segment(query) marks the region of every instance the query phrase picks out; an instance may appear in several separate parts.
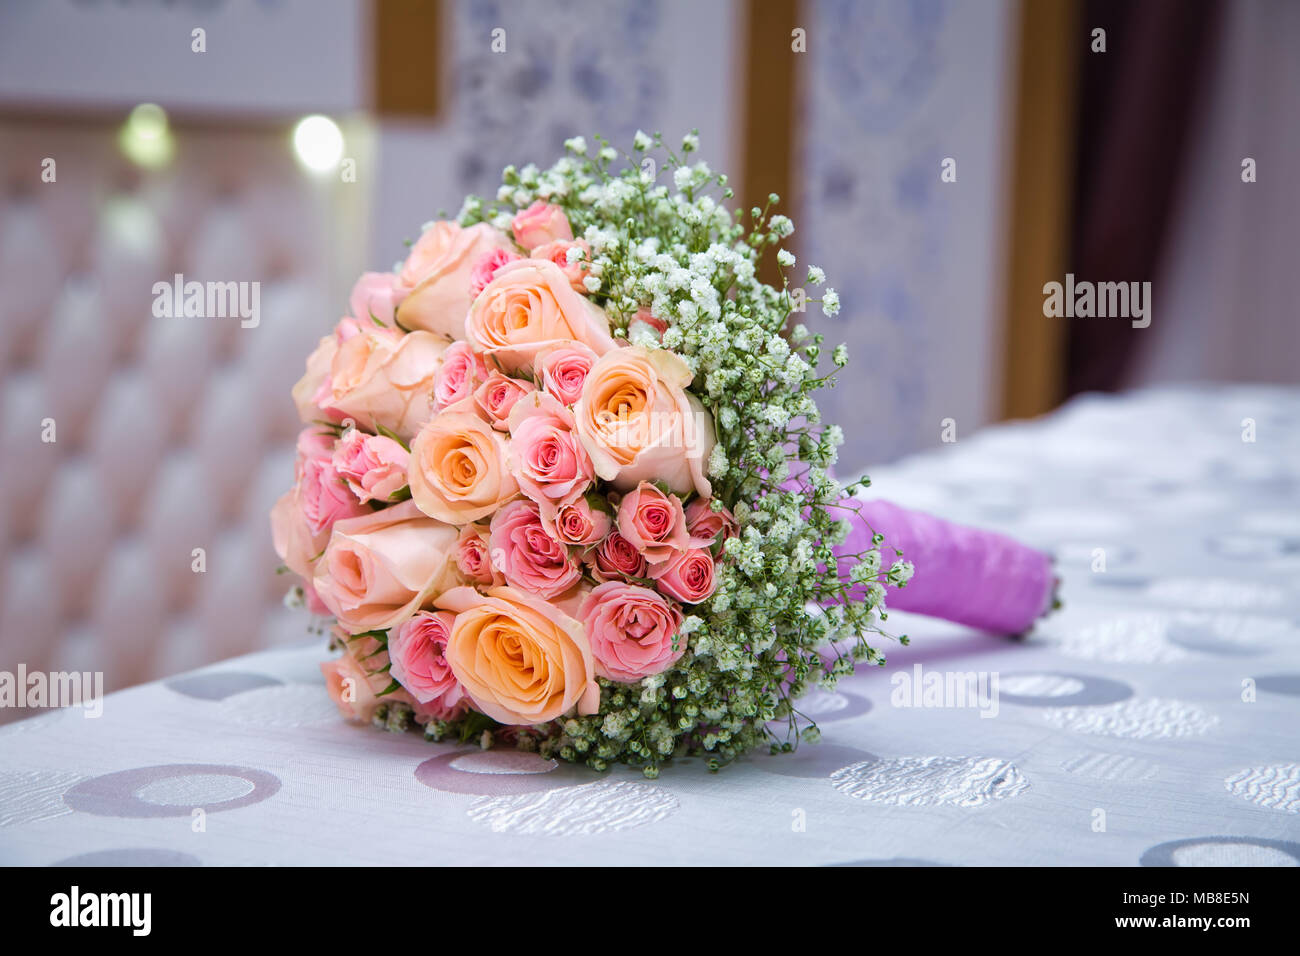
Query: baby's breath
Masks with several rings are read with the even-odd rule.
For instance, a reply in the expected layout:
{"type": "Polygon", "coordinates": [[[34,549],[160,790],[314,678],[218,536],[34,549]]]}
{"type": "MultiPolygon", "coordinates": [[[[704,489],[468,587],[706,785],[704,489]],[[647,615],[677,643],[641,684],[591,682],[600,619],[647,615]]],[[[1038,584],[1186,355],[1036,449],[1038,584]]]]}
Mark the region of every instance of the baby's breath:
{"type": "MultiPolygon", "coordinates": [[[[781,750],[817,737],[816,723],[799,712],[797,698],[820,681],[830,685],[852,671],[855,660],[879,664],[885,658],[867,642],[883,632],[884,586],[906,583],[912,566],[900,560],[884,571],[878,541],[865,553],[837,556],[832,549],[848,535],[854,491],[869,484],[865,478],[844,487],[828,473],[844,437],[840,427],[822,424],[814,396],[849,359],[843,345],[830,351],[832,370],[819,372],[824,337],[790,321],[801,305],[788,288],[774,288],[758,278],[761,257],[795,232],[791,219],[771,211],[780,198],[773,194],[742,217],[726,208],[733,191],[705,163],[686,160],[700,145],[694,131],[682,140],[680,157],[655,136],[637,131],[631,155],[620,155],[600,136],[592,153],[582,136],[565,141],[570,154],[547,170],[507,171],[494,203],[473,197],[462,207],[461,224],[501,221],[540,198],[560,206],[591,251],[584,285],[609,316],[615,337],[677,352],[695,375],[690,388],[713,417],[718,440],[706,464],[715,499],[731,509],[740,530],[721,550],[716,593],[686,618],[679,632],[688,649],[672,668],[634,687],[603,680],[600,713],[558,721],[529,741],[544,756],[583,761],[600,770],[616,760],[643,767],[650,777],[669,756],[702,752],[715,768],[764,743],[781,750]],[[630,322],[643,308],[669,326],[659,341],[630,322]],[[666,175],[648,176],[644,155],[653,151],[666,175]]],[[[839,295],[827,287],[818,301],[828,317],[839,313],[839,295]]],[[[775,253],[782,269],[795,266],[796,256],[782,248],[775,253]]],[[[807,266],[808,284],[824,284],[823,269],[807,266]]]]}

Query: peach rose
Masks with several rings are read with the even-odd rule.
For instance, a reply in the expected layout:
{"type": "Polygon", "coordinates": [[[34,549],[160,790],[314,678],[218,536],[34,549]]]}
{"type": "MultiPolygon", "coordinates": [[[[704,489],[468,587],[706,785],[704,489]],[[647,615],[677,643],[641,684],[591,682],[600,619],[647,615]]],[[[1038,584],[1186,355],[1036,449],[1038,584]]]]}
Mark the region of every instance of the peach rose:
{"type": "Polygon", "coordinates": [[[599,357],[584,381],[582,394],[574,410],[578,434],[591,457],[598,476],[624,491],[644,480],[662,481],[677,494],[695,491],[706,498],[712,490],[703,470],[716,440],[712,419],[698,399],[685,390],[693,376],[682,359],[669,351],[633,346],[609,352],[599,357]]]}
{"type": "Polygon", "coordinates": [[[463,338],[465,317],[473,297],[470,290],[471,276],[475,266],[483,255],[494,250],[512,248],[509,239],[483,222],[464,229],[454,222],[440,220],[424,232],[414,245],[399,273],[398,281],[399,293],[406,293],[397,310],[397,320],[406,329],[430,331],[451,340],[463,338]]]}
{"type": "Polygon", "coordinates": [[[511,231],[517,244],[530,252],[556,239],[573,240],[573,233],[565,213],[560,207],[537,200],[525,209],[517,213],[512,221],[511,231]]]}
{"type": "Polygon", "coordinates": [[[688,604],[698,604],[709,598],[716,591],[715,564],[710,552],[700,548],[691,548],[663,563],[651,568],[650,575],[656,582],[656,586],[660,592],[688,604]]]}
{"type": "Polygon", "coordinates": [[[595,477],[591,461],[574,431],[575,423],[571,412],[549,394],[537,392],[516,403],[511,411],[508,424],[511,437],[509,466],[523,492],[540,506],[543,517],[550,521],[558,507],[574,503],[587,491],[595,477]]]}
{"type": "Polygon", "coordinates": [[[477,407],[496,430],[508,431],[507,421],[512,409],[521,398],[537,390],[535,385],[528,381],[509,377],[494,369],[474,393],[474,400],[477,407]]]}
{"type": "Polygon", "coordinates": [[[400,299],[397,277],[392,273],[368,272],[363,274],[353,287],[349,303],[351,314],[361,325],[371,325],[376,322],[387,327],[393,327],[397,301],[400,299]]]}
{"type": "Polygon", "coordinates": [[[582,625],[551,603],[506,585],[480,594],[471,587],[454,588],[437,599],[436,607],[457,613],[444,656],[475,706],[488,716],[506,725],[540,725],[575,710],[581,715],[595,714],[599,707],[599,686],[595,683],[593,657],[582,625]]]}
{"type": "Polygon", "coordinates": [[[336,420],[341,417],[321,407],[321,401],[327,401],[329,396],[328,385],[332,363],[340,343],[337,327],[335,331],[321,338],[316,347],[307,358],[305,373],[292,387],[292,397],[302,422],[307,423],[317,420],[336,420]]]}
{"type": "Polygon", "coordinates": [[[503,266],[491,282],[473,302],[465,323],[465,338],[480,352],[495,359],[502,370],[509,373],[534,366],[540,353],[551,347],[576,341],[588,346],[599,356],[617,347],[610,334],[608,318],[600,308],[573,289],[562,271],[553,262],[525,259],[503,266]]]}
{"type": "Polygon", "coordinates": [[[302,505],[299,488],[296,484],[293,489],[281,496],[272,508],[270,516],[273,544],[276,552],[286,567],[306,581],[309,588],[316,564],[330,539],[330,529],[313,530],[302,505]]]}
{"type": "Polygon", "coordinates": [[[340,344],[331,364],[328,406],[369,430],[387,429],[404,439],[408,439],[435,413],[433,390],[435,377],[447,347],[446,343],[429,332],[401,333],[395,330],[370,328],[350,337],[340,344]]]}
{"type": "Polygon", "coordinates": [[[350,429],[341,437],[333,451],[332,461],[334,470],[360,502],[377,501],[386,503],[407,484],[406,471],[410,453],[398,442],[382,435],[368,435],[356,429],[350,429]]]}
{"type": "Polygon", "coordinates": [[[401,623],[438,593],[460,583],[455,562],[458,529],[425,516],[409,501],[382,510],[336,523],[322,559],[315,565],[313,584],[322,602],[347,630],[354,633],[389,628],[401,623]]]}
{"type": "Polygon", "coordinates": [[[360,662],[349,646],[342,656],[319,664],[320,670],[326,682],[327,692],[344,718],[356,723],[368,723],[383,700],[379,695],[391,681],[385,676],[376,677],[366,665],[373,662],[360,662]]]}
{"type": "Polygon", "coordinates": [[[458,405],[437,414],[423,427],[412,443],[408,477],[413,500],[425,514],[450,524],[463,525],[491,515],[518,493],[519,488],[507,465],[507,446],[505,438],[479,417],[458,405]]]}
{"type": "Polygon", "coordinates": [[[619,501],[617,516],[618,530],[645,558],[652,566],[666,561],[685,551],[691,544],[686,525],[685,512],[679,499],[674,495],[666,494],[654,485],[643,481],[619,501]]]}
{"type": "Polygon", "coordinates": [[[555,598],[572,588],[581,576],[580,566],[570,555],[567,548],[548,534],[542,523],[537,504],[528,500],[520,500],[507,504],[493,516],[490,527],[489,546],[493,566],[502,573],[509,585],[547,599],[555,598]]]}
{"type": "Polygon", "coordinates": [[[532,250],[529,258],[552,261],[564,273],[572,287],[580,293],[587,293],[584,280],[590,270],[590,248],[584,240],[556,239],[532,250]],[[577,248],[582,255],[570,262],[569,250],[573,248],[577,248]]]}
{"type": "Polygon", "coordinates": [[[543,389],[565,405],[572,406],[580,398],[584,382],[597,357],[591,349],[579,343],[567,343],[548,349],[538,357],[543,389]]]}
{"type": "Polygon", "coordinates": [[[390,634],[388,641],[388,655],[391,662],[390,675],[419,703],[425,705],[436,704],[438,710],[448,713],[456,710],[464,698],[464,691],[445,658],[445,650],[455,617],[450,611],[419,611],[390,634]]]}
{"type": "Polygon", "coordinates": [[[640,586],[618,582],[607,582],[596,587],[585,598],[578,613],[586,631],[597,675],[615,681],[630,683],[666,670],[685,653],[685,638],[677,635],[683,619],[680,610],[656,592],[640,586]]]}

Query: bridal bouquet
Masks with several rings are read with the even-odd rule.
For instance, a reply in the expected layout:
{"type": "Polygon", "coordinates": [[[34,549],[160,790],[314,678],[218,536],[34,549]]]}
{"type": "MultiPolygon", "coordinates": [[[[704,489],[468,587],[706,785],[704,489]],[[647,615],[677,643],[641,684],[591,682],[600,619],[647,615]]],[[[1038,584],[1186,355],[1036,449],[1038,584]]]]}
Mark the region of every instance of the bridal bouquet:
{"type": "MultiPolygon", "coordinates": [[[[639,132],[629,155],[576,137],[550,169],[508,167],[494,201],[468,198],[456,220],[429,223],[392,273],[365,273],[352,291],[348,315],[318,344],[292,393],[305,427],[298,440],[295,484],[271,512],[275,548],[301,583],[291,594],[333,620],[332,642],[342,653],[322,666],[330,693],[345,716],[399,730],[417,727],[429,738],[505,744],[601,769],[625,761],[653,777],[670,756],[701,752],[715,767],[763,743],[782,750],[817,732],[796,702],[814,683],[830,688],[859,662],[884,663],[871,643],[885,617],[886,589],[906,586],[914,571],[855,496],[867,479],[841,486],[830,474],[844,432],[821,421],[814,396],[848,360],[792,320],[812,301],[833,316],[839,300],[815,265],[796,274],[789,218],[772,212],[777,196],[739,217],[727,209],[727,178],[690,159],[698,140],[688,135],[678,152],[639,132]],[[756,274],[762,257],[774,254],[782,280],[770,286],[756,274]]],[[[1031,613],[1012,610],[1024,626],[1043,608],[1042,570],[1015,545],[1003,563],[1029,577],[1031,613]]]]}

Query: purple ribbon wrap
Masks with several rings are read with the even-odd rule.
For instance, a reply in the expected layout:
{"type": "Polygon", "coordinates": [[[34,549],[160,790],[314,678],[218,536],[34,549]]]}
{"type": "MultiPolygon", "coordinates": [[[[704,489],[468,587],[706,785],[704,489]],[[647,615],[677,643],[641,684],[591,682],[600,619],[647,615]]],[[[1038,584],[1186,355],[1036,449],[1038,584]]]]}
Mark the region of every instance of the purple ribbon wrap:
{"type": "Polygon", "coordinates": [[[881,547],[882,571],[889,569],[896,547],[915,568],[911,581],[903,588],[888,587],[886,607],[928,615],[993,633],[1021,634],[1052,606],[1055,581],[1050,556],[999,533],[964,526],[924,513],[909,510],[883,500],[853,501],[849,511],[852,530],[846,542],[834,549],[837,556],[851,555],[871,549],[873,529],[885,537],[881,547]]]}

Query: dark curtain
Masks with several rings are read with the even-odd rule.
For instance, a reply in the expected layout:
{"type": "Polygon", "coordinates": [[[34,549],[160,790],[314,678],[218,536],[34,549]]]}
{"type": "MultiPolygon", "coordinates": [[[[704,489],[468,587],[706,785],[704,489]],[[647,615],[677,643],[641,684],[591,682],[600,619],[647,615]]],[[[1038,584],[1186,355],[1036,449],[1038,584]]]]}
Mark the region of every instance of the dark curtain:
{"type": "MultiPolygon", "coordinates": [[[[1085,0],[1076,139],[1076,171],[1069,268],[1077,281],[1152,281],[1154,286],[1161,255],[1169,236],[1174,201],[1213,66],[1221,17],[1220,0],[1085,0]],[[1092,53],[1092,31],[1099,27],[1106,31],[1106,53],[1092,53]]],[[[1069,395],[1088,390],[1113,390],[1120,387],[1141,335],[1150,332],[1116,319],[1076,318],[1069,320],[1066,386],[1069,395]]],[[[1159,304],[1160,289],[1153,286],[1153,300],[1159,304]]]]}

